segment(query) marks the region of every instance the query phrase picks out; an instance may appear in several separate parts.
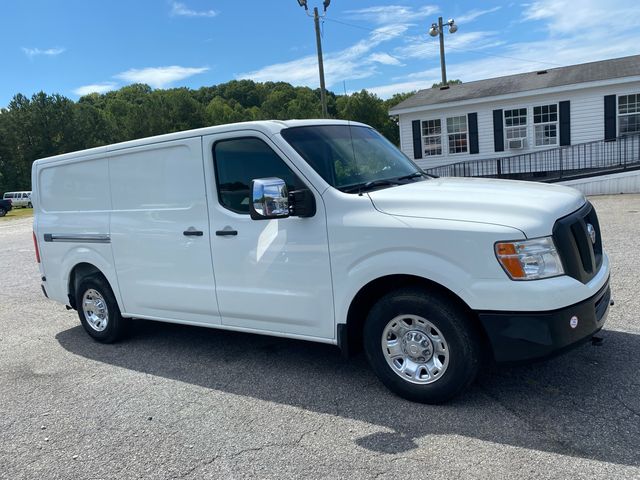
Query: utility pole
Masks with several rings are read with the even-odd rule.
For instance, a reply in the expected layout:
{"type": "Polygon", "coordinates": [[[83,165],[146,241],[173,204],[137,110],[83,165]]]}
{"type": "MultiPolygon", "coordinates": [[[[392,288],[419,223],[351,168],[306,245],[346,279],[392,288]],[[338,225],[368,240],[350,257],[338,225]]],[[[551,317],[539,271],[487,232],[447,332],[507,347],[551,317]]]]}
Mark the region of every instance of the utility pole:
{"type": "Polygon", "coordinates": [[[320,18],[317,7],[314,7],[314,19],[316,38],[319,71],[321,95],[322,112],[323,118],[328,118],[328,113],[326,96],[325,83],[323,60],[322,45],[321,39],[320,24],[320,18]]]}
{"type": "Polygon", "coordinates": [[[447,85],[446,71],[445,58],[444,41],[443,22],[443,18],[439,17],[438,21],[439,31],[440,54],[441,64],[441,69],[442,79],[443,85],[447,85]]]}
{"type": "MultiPolygon", "coordinates": [[[[444,28],[443,17],[438,17],[438,23],[432,23],[429,33],[432,37],[439,36],[442,81],[443,86],[447,86],[446,69],[445,60],[444,37],[444,28]]],[[[449,26],[449,33],[454,34],[458,28],[453,19],[449,19],[447,23],[445,24],[449,26]]]]}
{"type": "Polygon", "coordinates": [[[326,93],[324,70],[321,35],[320,24],[320,19],[326,15],[326,11],[329,6],[331,0],[324,0],[323,4],[324,10],[323,14],[320,15],[317,7],[314,7],[313,17],[308,11],[307,0],[297,0],[300,6],[305,8],[307,15],[311,17],[312,16],[314,20],[318,61],[320,85],[321,94],[322,114],[323,118],[328,118],[328,113],[326,93]]]}

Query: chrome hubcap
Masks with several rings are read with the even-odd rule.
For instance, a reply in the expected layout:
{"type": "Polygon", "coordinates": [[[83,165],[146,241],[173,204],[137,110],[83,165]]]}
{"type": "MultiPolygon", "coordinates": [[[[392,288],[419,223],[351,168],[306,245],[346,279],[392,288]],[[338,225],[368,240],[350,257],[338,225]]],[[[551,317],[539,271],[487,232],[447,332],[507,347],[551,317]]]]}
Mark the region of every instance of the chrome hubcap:
{"type": "Polygon", "coordinates": [[[433,343],[427,336],[418,330],[411,330],[404,334],[401,341],[403,352],[413,360],[420,362],[425,362],[431,358],[433,354],[433,343]]]}
{"type": "Polygon", "coordinates": [[[382,335],[382,348],[387,362],[394,372],[405,380],[417,384],[430,384],[442,377],[449,364],[449,348],[441,332],[430,322],[422,317],[414,315],[399,315],[387,323],[382,335]]]}
{"type": "Polygon", "coordinates": [[[82,300],[82,306],[85,319],[91,328],[99,332],[104,331],[108,323],[108,310],[106,302],[102,295],[97,291],[93,289],[89,289],[84,294],[82,300]]]}

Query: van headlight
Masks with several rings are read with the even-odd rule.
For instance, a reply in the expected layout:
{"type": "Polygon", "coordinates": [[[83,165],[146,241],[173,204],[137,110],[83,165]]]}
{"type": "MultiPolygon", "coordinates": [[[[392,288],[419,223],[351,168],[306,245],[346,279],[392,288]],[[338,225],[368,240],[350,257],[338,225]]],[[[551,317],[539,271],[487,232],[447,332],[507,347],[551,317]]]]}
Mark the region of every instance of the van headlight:
{"type": "Polygon", "coordinates": [[[544,237],[535,239],[511,242],[499,242],[495,244],[495,253],[498,260],[502,267],[512,280],[530,280],[546,278],[558,276],[564,274],[562,263],[554,243],[552,237],[544,237]]]}

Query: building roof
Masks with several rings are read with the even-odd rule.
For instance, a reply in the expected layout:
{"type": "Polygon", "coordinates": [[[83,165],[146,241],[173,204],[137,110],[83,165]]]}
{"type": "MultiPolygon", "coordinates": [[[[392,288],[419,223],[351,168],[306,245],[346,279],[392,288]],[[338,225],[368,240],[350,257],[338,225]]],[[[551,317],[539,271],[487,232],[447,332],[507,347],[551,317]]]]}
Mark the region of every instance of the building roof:
{"type": "Polygon", "coordinates": [[[430,88],[422,90],[389,110],[391,114],[407,109],[418,107],[468,100],[556,87],[567,85],[621,78],[640,75],[640,55],[625,57],[543,70],[499,77],[453,85],[446,89],[436,88],[430,88]]]}

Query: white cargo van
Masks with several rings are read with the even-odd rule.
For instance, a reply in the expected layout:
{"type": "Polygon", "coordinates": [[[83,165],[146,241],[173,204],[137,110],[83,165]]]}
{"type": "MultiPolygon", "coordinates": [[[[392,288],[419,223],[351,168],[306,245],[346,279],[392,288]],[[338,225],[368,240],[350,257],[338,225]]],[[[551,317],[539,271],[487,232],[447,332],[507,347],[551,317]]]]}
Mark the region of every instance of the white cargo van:
{"type": "Polygon", "coordinates": [[[32,208],[32,204],[31,199],[32,191],[22,191],[20,192],[7,192],[3,194],[3,199],[7,200],[11,200],[13,208],[19,207],[28,208],[32,208]]]}
{"type": "Polygon", "coordinates": [[[121,337],[130,317],[281,336],[338,345],[345,353],[363,347],[374,372],[395,393],[416,401],[440,403],[471,384],[483,360],[502,362],[527,361],[548,356],[592,338],[604,324],[610,300],[608,255],[604,254],[596,212],[580,192],[566,187],[523,182],[482,179],[429,177],[377,132],[364,124],[317,120],[311,121],[268,121],[212,127],[107,146],[35,161],[33,168],[34,235],[45,295],[77,310],[84,329],[97,341],[112,342],[121,337]]]}

